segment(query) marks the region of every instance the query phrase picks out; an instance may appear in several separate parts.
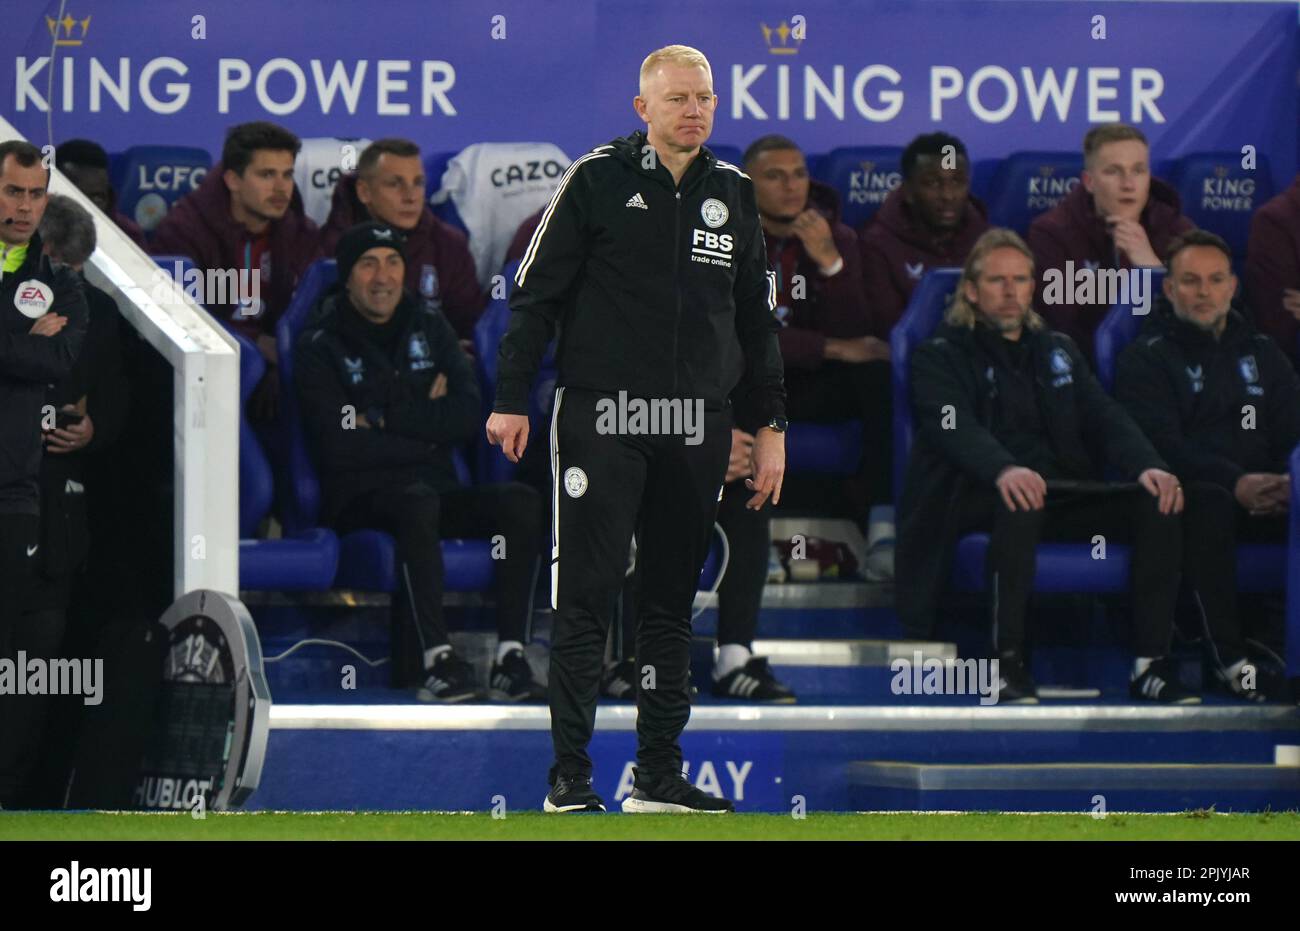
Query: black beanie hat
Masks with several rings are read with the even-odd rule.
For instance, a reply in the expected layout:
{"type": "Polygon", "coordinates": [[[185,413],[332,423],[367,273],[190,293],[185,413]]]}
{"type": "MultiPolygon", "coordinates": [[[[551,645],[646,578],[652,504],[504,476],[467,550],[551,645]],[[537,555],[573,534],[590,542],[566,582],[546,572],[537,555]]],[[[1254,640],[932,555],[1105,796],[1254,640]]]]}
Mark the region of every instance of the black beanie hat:
{"type": "Polygon", "coordinates": [[[340,238],[336,247],[336,253],[338,280],[341,285],[345,285],[356,262],[366,251],[378,247],[392,248],[405,258],[404,251],[405,238],[399,231],[383,223],[371,221],[350,227],[340,238]]]}

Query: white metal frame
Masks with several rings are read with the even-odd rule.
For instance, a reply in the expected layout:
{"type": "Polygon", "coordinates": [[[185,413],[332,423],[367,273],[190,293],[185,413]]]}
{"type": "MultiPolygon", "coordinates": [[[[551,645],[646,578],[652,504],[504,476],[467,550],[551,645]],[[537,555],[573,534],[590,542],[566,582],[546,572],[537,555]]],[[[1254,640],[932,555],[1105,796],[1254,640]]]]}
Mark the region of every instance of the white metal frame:
{"type": "MultiPolygon", "coordinates": [[[[174,428],[175,511],[174,542],[174,592],[177,597],[197,589],[211,589],[238,597],[239,347],[231,336],[167,276],[175,297],[162,305],[154,299],[157,264],[56,169],[51,180],[50,192],[73,198],[94,216],[98,246],[84,269],[88,281],[112,295],[123,315],[173,366],[175,391],[174,428]]],[[[26,138],[0,116],[0,141],[26,138]]],[[[118,455],[131,456],[131,450],[120,450],[118,455]]]]}

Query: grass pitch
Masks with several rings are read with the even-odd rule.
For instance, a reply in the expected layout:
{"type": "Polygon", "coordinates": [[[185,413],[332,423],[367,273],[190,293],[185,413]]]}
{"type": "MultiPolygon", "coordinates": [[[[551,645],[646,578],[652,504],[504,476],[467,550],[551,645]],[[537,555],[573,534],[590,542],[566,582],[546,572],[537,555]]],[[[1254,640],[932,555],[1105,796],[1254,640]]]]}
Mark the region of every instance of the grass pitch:
{"type": "Polygon", "coordinates": [[[1300,840],[1300,812],[1231,814],[1201,811],[1170,815],[1113,813],[1097,819],[1087,814],[948,813],[809,813],[804,820],[781,814],[693,815],[549,815],[528,811],[494,818],[488,813],[395,812],[391,813],[297,812],[210,813],[201,821],[186,813],[47,812],[0,812],[0,840],[443,840],[466,841],[501,840],[1015,840],[1300,840]]]}

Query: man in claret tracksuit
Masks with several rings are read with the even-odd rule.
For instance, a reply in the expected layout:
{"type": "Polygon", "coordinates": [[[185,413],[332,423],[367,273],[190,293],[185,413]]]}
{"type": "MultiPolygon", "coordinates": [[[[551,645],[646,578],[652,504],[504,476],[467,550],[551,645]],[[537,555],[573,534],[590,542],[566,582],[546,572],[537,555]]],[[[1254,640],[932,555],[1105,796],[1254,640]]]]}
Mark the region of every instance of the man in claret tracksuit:
{"type": "Polygon", "coordinates": [[[396,537],[399,579],[392,612],[394,686],[423,682],[420,699],[441,702],[463,702],[478,694],[470,666],[453,652],[442,616],[442,537],[502,538],[503,549],[494,553],[499,643],[488,686],[491,697],[511,702],[543,699],[523,651],[530,624],[541,522],[539,494],[521,482],[461,488],[455,474],[451,452],[472,438],[481,409],[477,379],[448,322],[402,289],[404,244],[399,230],[371,221],[352,228],[340,238],[337,249],[339,288],[326,295],[313,325],[300,336],[295,376],[303,417],[322,469],[323,521],[343,533],[372,528],[387,531],[396,537]]]}
{"type": "Polygon", "coordinates": [[[717,103],[707,59],[695,49],[669,45],[643,61],[635,109],[649,129],[598,147],[571,165],[545,212],[517,274],[511,323],[500,347],[497,392],[487,436],[517,462],[528,441],[527,394],[557,324],[559,376],[550,434],[554,482],[552,592],[555,616],[549,684],[555,753],[545,811],[604,811],[604,803],[591,787],[590,741],[608,629],[635,530],[642,583],[638,597],[637,657],[647,686],[638,690],[638,745],[635,787],[622,806],[627,811],[732,811],[734,803],[705,794],[683,779],[679,736],[689,717],[690,610],[707,550],[731,450],[732,417],[727,400],[741,381],[760,414],[753,449],[752,508],[778,502],[784,465],[784,392],[773,294],[752,182],[739,168],[719,161],[704,147],[717,103]],[[659,409],[658,428],[632,415],[652,403],[659,409]],[[611,418],[615,406],[628,415],[611,418]]]}
{"type": "MultiPolygon", "coordinates": [[[[39,564],[40,532],[39,476],[42,458],[42,412],[48,385],[69,375],[87,332],[87,303],[74,271],[49,261],[37,230],[46,209],[49,173],[41,164],[41,151],[25,141],[0,142],[0,659],[16,659],[16,626],[39,564]]],[[[29,716],[36,711],[30,697],[0,694],[0,806],[12,803],[23,761],[16,759],[29,716]]]]}
{"type": "Polygon", "coordinates": [[[1237,608],[1235,543],[1239,541],[1285,543],[1290,505],[1289,458],[1300,438],[1300,379],[1273,338],[1258,332],[1231,304],[1238,282],[1232,272],[1230,246],[1215,234],[1195,229],[1171,243],[1163,294],[1138,337],[1120,356],[1115,393],[1182,480],[1208,483],[1208,491],[1187,512],[1187,550],[1210,541],[1217,556],[1204,560],[1190,578],[1206,635],[1210,680],[1235,696],[1257,701],[1287,696],[1281,682],[1273,681],[1266,666],[1249,663],[1237,608]]]}

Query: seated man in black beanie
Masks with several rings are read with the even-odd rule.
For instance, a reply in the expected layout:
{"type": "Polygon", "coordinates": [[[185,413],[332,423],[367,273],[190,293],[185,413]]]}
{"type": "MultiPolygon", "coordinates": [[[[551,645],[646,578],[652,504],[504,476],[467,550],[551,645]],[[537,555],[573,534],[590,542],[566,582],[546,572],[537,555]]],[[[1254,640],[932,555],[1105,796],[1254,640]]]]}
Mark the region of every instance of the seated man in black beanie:
{"type": "Polygon", "coordinates": [[[530,624],[541,528],[540,501],[537,491],[519,482],[466,488],[457,482],[451,452],[475,436],[481,416],[480,395],[472,368],[446,318],[427,311],[404,287],[404,240],[397,229],[373,221],[350,228],[337,245],[338,285],[326,295],[312,325],[302,334],[297,351],[296,385],[305,424],[322,473],[323,521],[343,533],[369,527],[393,534],[397,543],[399,586],[393,597],[393,679],[398,688],[418,681],[422,700],[460,702],[478,695],[470,665],[452,651],[443,618],[441,536],[494,538],[499,644],[489,684],[489,697],[512,701],[544,701],[546,691],[535,681],[523,649],[530,624]],[[407,643],[418,638],[420,665],[407,643]]]}

